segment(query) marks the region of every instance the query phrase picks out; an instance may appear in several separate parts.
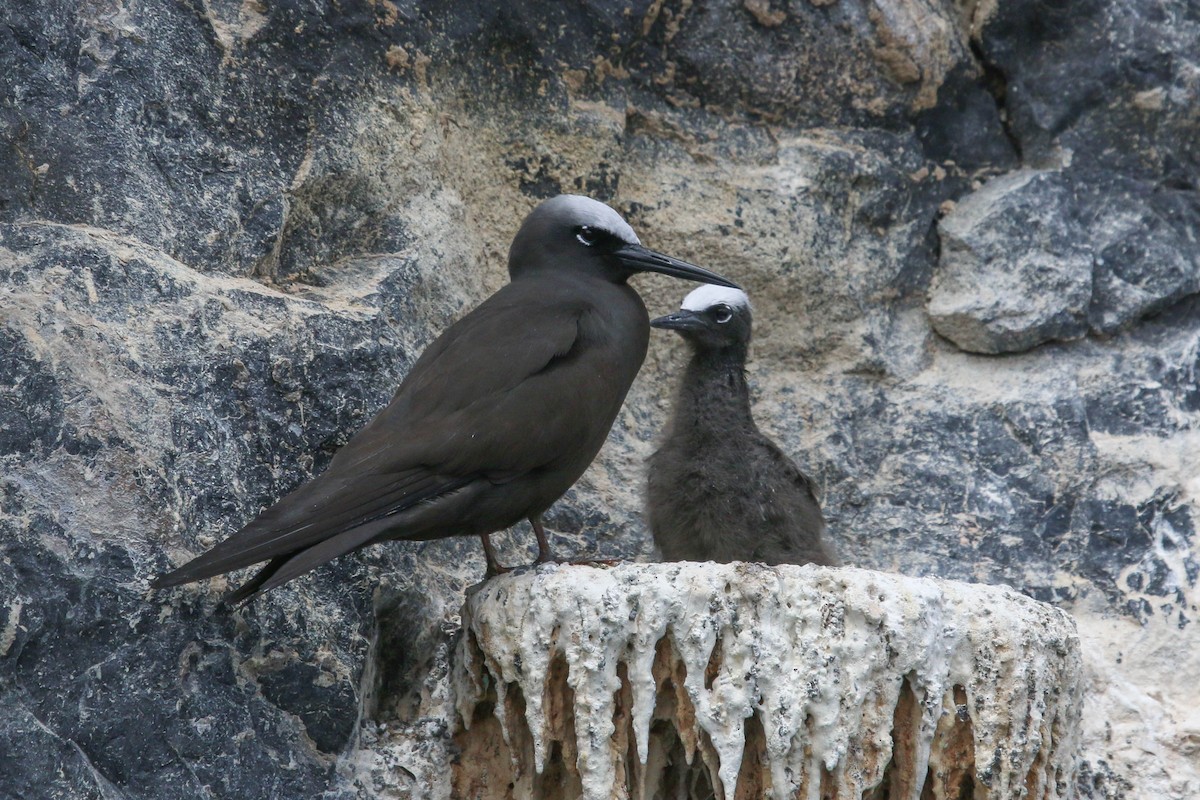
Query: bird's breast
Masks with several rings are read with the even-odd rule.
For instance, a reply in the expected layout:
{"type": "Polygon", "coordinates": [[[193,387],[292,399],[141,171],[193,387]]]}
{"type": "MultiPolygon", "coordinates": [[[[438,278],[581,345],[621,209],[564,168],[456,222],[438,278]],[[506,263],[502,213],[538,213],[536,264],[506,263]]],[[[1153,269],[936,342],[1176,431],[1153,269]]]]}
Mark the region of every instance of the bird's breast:
{"type": "Polygon", "coordinates": [[[649,316],[641,299],[631,287],[609,285],[610,289],[590,303],[580,320],[581,334],[585,340],[629,370],[628,379],[631,383],[646,355],[649,338],[649,316]]]}

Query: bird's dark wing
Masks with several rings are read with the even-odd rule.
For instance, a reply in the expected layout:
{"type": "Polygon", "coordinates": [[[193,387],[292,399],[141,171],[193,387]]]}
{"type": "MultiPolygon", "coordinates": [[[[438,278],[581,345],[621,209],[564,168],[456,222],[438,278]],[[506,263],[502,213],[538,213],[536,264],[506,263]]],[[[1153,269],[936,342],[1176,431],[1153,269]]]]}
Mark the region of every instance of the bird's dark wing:
{"type": "Polygon", "coordinates": [[[304,550],[345,532],[459,488],[476,479],[493,476],[498,482],[535,467],[570,444],[571,415],[579,411],[579,402],[556,410],[556,388],[539,379],[554,371],[555,364],[568,362],[578,340],[578,321],[585,308],[579,303],[541,302],[507,296],[504,289],[446,331],[418,360],[390,403],[334,457],[327,471],[295,490],[216,547],[155,582],[156,587],[186,583],[304,550]],[[525,433],[511,415],[522,408],[527,419],[539,421],[543,433],[525,433]],[[531,443],[519,457],[512,453],[531,443]]]}
{"type": "Polygon", "coordinates": [[[811,477],[796,465],[794,461],[781,451],[778,447],[771,443],[771,449],[782,470],[811,501],[815,505],[819,505],[819,491],[811,477]]]}
{"type": "Polygon", "coordinates": [[[440,473],[455,475],[475,474],[497,480],[543,467],[576,448],[583,429],[594,423],[607,430],[605,419],[614,398],[618,407],[630,380],[604,348],[593,346],[581,336],[581,322],[593,310],[577,296],[556,294],[550,286],[512,283],[446,331],[420,358],[385,409],[337,455],[330,469],[373,470],[420,464],[440,473]]]}
{"type": "MultiPolygon", "coordinates": [[[[521,357],[521,381],[508,380],[499,391],[474,397],[448,413],[439,411],[440,424],[428,426],[422,440],[425,460],[453,473],[484,465],[485,473],[494,483],[537,470],[577,470],[562,491],[583,471],[604,441],[645,354],[645,339],[638,340],[636,330],[623,331],[621,337],[605,338],[603,325],[595,323],[599,313],[585,307],[576,311],[556,305],[538,324],[539,337],[554,346],[543,345],[537,358],[521,357]]],[[[503,344],[502,353],[530,346],[519,342],[519,332],[506,328],[496,341],[503,344]]],[[[428,397],[418,397],[417,407],[446,408],[453,404],[432,391],[428,397]]]]}
{"type": "Polygon", "coordinates": [[[795,488],[795,493],[782,492],[773,495],[773,501],[781,506],[782,517],[787,520],[787,536],[781,540],[765,539],[754,558],[771,563],[812,563],[837,566],[840,561],[825,539],[825,523],[819,501],[819,494],[814,481],[769,439],[762,435],[758,446],[767,456],[772,472],[789,480],[795,488]]]}

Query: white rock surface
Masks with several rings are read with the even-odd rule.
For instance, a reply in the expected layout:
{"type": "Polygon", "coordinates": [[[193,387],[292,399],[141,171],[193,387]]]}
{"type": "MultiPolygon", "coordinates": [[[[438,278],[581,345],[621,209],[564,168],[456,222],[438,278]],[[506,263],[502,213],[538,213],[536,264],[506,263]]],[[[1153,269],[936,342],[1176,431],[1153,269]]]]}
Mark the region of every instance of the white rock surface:
{"type": "Polygon", "coordinates": [[[505,796],[545,796],[536,789],[538,774],[561,771],[584,798],[652,797],[663,788],[663,718],[673,723],[691,770],[706,773],[718,797],[748,797],[746,782],[754,784],[756,796],[863,799],[884,786],[892,797],[959,797],[964,783],[986,798],[1059,798],[1072,796],[1082,700],[1082,669],[1076,624],[1065,612],[1000,587],[911,578],[860,569],[679,563],[623,564],[610,569],[552,565],[486,582],[467,599],[454,674],[463,752],[455,771],[456,796],[505,796]],[[509,780],[477,774],[489,758],[475,751],[484,750],[513,760],[509,780]],[[493,708],[507,748],[491,736],[470,734],[493,708]],[[573,728],[574,742],[561,740],[573,728]]]}

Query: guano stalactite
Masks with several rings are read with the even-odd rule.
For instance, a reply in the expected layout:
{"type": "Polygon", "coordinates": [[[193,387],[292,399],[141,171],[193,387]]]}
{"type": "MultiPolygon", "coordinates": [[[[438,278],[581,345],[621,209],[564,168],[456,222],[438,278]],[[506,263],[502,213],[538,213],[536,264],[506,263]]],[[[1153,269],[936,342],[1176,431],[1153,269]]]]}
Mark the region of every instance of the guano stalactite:
{"type": "Polygon", "coordinates": [[[1070,797],[1075,774],[1082,687],[1079,644],[1074,622],[1062,612],[1003,588],[903,577],[856,569],[680,563],[613,567],[550,566],[488,582],[467,599],[453,680],[459,717],[453,796],[468,798],[664,798],[691,797],[850,800],[957,800],[986,797],[1049,800],[1070,797]]]}

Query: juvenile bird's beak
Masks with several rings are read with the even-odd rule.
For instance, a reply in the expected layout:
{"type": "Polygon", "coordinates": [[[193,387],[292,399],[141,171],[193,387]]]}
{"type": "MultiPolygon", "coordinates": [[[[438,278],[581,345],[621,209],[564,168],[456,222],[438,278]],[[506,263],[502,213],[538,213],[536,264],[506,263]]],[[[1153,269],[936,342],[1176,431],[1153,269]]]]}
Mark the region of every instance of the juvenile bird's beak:
{"type": "Polygon", "coordinates": [[[627,268],[640,272],[655,272],[678,278],[740,289],[737,284],[711,271],[657,252],[636,244],[625,244],[614,253],[627,268]]]}
{"type": "Polygon", "coordinates": [[[706,327],[705,321],[699,313],[688,310],[682,310],[678,312],[651,320],[650,325],[656,328],[683,331],[698,330],[706,327]]]}

